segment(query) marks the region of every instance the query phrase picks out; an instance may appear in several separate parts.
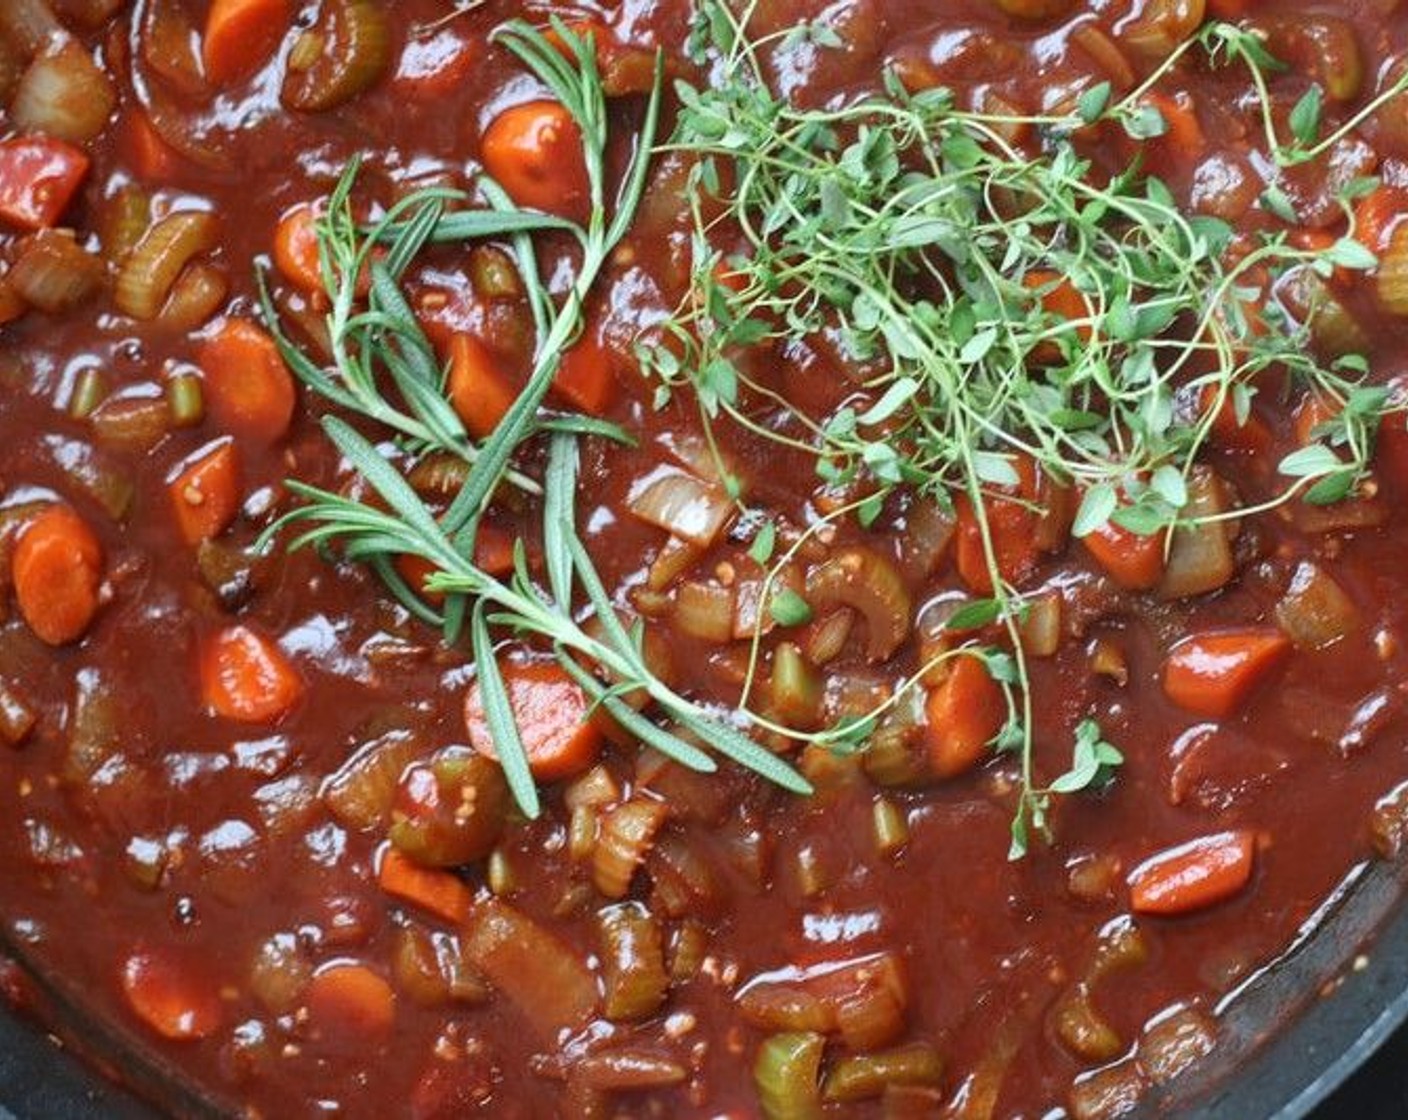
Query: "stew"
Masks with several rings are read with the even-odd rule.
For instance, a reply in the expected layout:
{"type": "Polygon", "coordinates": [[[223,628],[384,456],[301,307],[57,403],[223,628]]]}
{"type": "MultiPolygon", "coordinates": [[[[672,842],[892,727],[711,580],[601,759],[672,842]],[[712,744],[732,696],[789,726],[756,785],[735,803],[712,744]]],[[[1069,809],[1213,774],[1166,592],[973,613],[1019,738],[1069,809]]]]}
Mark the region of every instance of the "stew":
{"type": "MultiPolygon", "coordinates": [[[[1218,1047],[1219,1013],[1241,984],[1290,947],[1354,866],[1399,857],[1408,828],[1408,573],[1408,17],[1396,0],[631,0],[529,5],[439,0],[9,0],[0,7],[0,892],[6,942],[192,1081],[216,1108],[243,1116],[909,1116],[1122,1115],[1218,1047]]],[[[24,975],[5,969],[5,992],[26,1004],[24,975]]]]}

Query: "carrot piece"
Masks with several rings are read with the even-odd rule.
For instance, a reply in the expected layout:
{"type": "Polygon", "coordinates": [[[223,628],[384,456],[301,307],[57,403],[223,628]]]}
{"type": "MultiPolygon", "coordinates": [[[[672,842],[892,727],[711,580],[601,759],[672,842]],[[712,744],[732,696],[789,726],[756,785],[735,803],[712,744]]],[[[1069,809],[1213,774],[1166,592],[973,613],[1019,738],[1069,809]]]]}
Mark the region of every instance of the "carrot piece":
{"type": "Polygon", "coordinates": [[[1338,407],[1316,394],[1308,392],[1302,398],[1294,412],[1293,425],[1297,443],[1301,446],[1307,446],[1317,441],[1315,431],[1319,426],[1332,420],[1338,412],[1338,407]]]}
{"type": "Polygon", "coordinates": [[[1118,585],[1129,590],[1146,590],[1155,586],[1160,580],[1164,570],[1166,534],[1162,532],[1150,535],[1140,535],[1111,521],[1080,538],[1086,549],[1118,585]]]}
{"type": "Polygon", "coordinates": [[[323,283],[318,242],[314,224],[318,216],[317,208],[313,204],[305,202],[297,205],[285,212],[276,227],[273,244],[273,259],[283,277],[305,294],[322,293],[323,283]]]}
{"type": "Polygon", "coordinates": [[[408,41],[402,53],[393,82],[397,96],[419,101],[434,101],[451,95],[471,79],[479,56],[473,42],[452,26],[444,26],[432,35],[415,37],[408,41]]]}
{"type": "MultiPolygon", "coordinates": [[[[504,662],[500,666],[513,715],[533,774],[539,780],[552,781],[571,776],[589,768],[599,755],[602,737],[599,725],[592,719],[592,708],[584,691],[557,664],[504,662]]],[[[498,755],[485,715],[479,682],[473,683],[465,698],[465,721],[472,746],[483,755],[498,760],[498,755]]]]}
{"type": "Polygon", "coordinates": [[[296,401],[293,379],[272,338],[258,326],[246,319],[224,319],[200,349],[199,364],[204,372],[207,401],[211,415],[220,426],[234,434],[253,440],[272,443],[285,433],[291,423],[296,401]]]}
{"type": "Polygon", "coordinates": [[[452,924],[462,924],[468,917],[474,896],[466,884],[449,871],[424,867],[394,847],[388,847],[383,853],[378,874],[378,884],[382,890],[400,900],[417,906],[452,924]]]}
{"type": "Polygon", "coordinates": [[[1235,713],[1278,665],[1291,648],[1290,638],[1274,628],[1250,628],[1193,635],[1176,644],[1166,658],[1163,670],[1163,688],[1170,700],[1191,712],[1214,718],[1226,718],[1235,713]]]}
{"type": "Polygon", "coordinates": [[[940,779],[953,778],[971,769],[982,759],[990,742],[1001,730],[1007,714],[1007,702],[1002,690],[979,658],[965,654],[958,657],[940,683],[929,691],[925,703],[926,724],[925,733],[931,772],[940,779]]]}
{"type": "Polygon", "coordinates": [[[481,157],[487,171],[519,205],[581,219],[590,193],[581,132],[570,112],[557,101],[539,100],[510,107],[495,117],[484,133],[481,157]]]}
{"type": "MultiPolygon", "coordinates": [[[[476,567],[490,575],[501,576],[509,574],[514,569],[514,550],[516,538],[508,532],[493,525],[481,524],[478,529],[474,550],[474,562],[476,567]]],[[[429,604],[436,607],[444,603],[445,594],[427,588],[426,583],[439,569],[422,557],[414,554],[401,554],[394,560],[394,566],[407,585],[429,604]]]]}
{"type": "Polygon", "coordinates": [[[1217,408],[1218,390],[1215,385],[1205,385],[1200,393],[1200,410],[1205,415],[1216,407],[1217,411],[1212,422],[1210,433],[1216,444],[1226,450],[1263,454],[1270,451],[1274,440],[1269,428],[1253,413],[1249,412],[1244,421],[1239,421],[1235,404],[1229,395],[1224,398],[1217,408]]]}
{"type": "Polygon", "coordinates": [[[201,978],[171,959],[146,951],[137,951],[128,956],[122,967],[120,980],[123,993],[130,1008],[142,1022],[163,1038],[178,1041],[191,1041],[207,1037],[218,1029],[224,1017],[224,1009],[217,992],[201,978]]]}
{"type": "Polygon", "coordinates": [[[246,626],[234,625],[222,631],[206,644],[200,664],[203,700],[207,709],[217,715],[240,722],[263,723],[276,721],[288,713],[301,697],[304,685],[296,670],[274,642],[246,626]]]}
{"type": "MultiPolygon", "coordinates": [[[[1037,269],[1029,272],[1023,277],[1023,286],[1034,293],[1043,311],[1056,318],[1073,321],[1076,338],[1082,343],[1088,342],[1093,335],[1093,326],[1090,321],[1093,311],[1088,299],[1065,277],[1055,271],[1037,269]]],[[[1040,365],[1052,365],[1061,362],[1061,349],[1053,339],[1039,344],[1031,351],[1031,359],[1040,365]]]]}
{"type": "Polygon", "coordinates": [[[517,398],[519,391],[485,344],[475,336],[467,333],[457,333],[451,338],[447,389],[449,400],[471,435],[482,440],[492,433],[517,398]]]}
{"type": "Polygon", "coordinates": [[[97,612],[102,574],[102,547],[89,525],[68,506],[55,505],[41,512],[19,537],[12,560],[12,574],[19,610],[34,634],[47,644],[58,646],[77,640],[85,633],[97,612]]]}
{"type": "MultiPolygon", "coordinates": [[[[1028,456],[1018,455],[1011,460],[1020,480],[1017,487],[983,497],[983,505],[999,574],[1006,582],[1017,585],[1029,578],[1035,571],[1039,561],[1040,549],[1036,538],[1040,517],[1034,508],[1040,488],[1036,465],[1028,456]]],[[[957,523],[955,539],[955,563],[960,576],[973,591],[986,595],[993,593],[993,584],[978,517],[969,496],[964,493],[955,500],[957,523]]]]}
{"type": "Polygon", "coordinates": [[[291,25],[292,13],[289,0],[213,0],[207,16],[202,43],[202,56],[206,77],[215,85],[228,85],[251,74],[268,60],[291,25]]]}
{"type": "Polygon", "coordinates": [[[1201,910],[1232,897],[1245,887],[1252,873],[1256,843],[1254,832],[1247,830],[1236,830],[1202,837],[1180,846],[1158,853],[1134,869],[1129,878],[1132,908],[1137,913],[1164,916],[1175,916],[1201,910]]]}
{"type": "Polygon", "coordinates": [[[23,229],[34,230],[53,227],[59,222],[89,170],[90,158],[79,149],[63,141],[42,136],[26,136],[0,142],[0,219],[23,229]]]}
{"type": "Polygon", "coordinates": [[[160,182],[169,179],[175,171],[179,157],[178,153],[161,137],[147,115],[139,110],[133,110],[127,118],[125,142],[132,164],[132,169],[140,179],[150,182],[160,182]]]}
{"type": "Polygon", "coordinates": [[[553,390],[560,399],[577,411],[593,416],[602,416],[615,395],[616,385],[614,373],[608,353],[594,337],[585,337],[564,354],[554,379],[553,390]]]}
{"type": "Polygon", "coordinates": [[[1159,139],[1181,158],[1189,160],[1195,159],[1206,147],[1206,140],[1192,98],[1184,90],[1174,94],[1151,92],[1144,95],[1143,102],[1158,110],[1166,125],[1166,131],[1159,139]]]}
{"type": "Polygon", "coordinates": [[[395,993],[388,982],[366,965],[347,961],[338,961],[324,967],[315,974],[308,987],[306,998],[310,1021],[320,1035],[354,1043],[385,1039],[391,1034],[395,1021],[395,993]]]}
{"type": "Polygon", "coordinates": [[[1381,185],[1360,200],[1354,209],[1354,231],[1356,240],[1377,255],[1382,255],[1387,249],[1393,232],[1401,221],[1408,216],[1408,190],[1390,185],[1381,185]]]}
{"type": "Polygon", "coordinates": [[[189,459],[169,483],[168,491],[179,529],[187,543],[196,544],[217,536],[227,528],[239,511],[241,495],[241,470],[238,449],[232,439],[225,438],[189,459]]]}

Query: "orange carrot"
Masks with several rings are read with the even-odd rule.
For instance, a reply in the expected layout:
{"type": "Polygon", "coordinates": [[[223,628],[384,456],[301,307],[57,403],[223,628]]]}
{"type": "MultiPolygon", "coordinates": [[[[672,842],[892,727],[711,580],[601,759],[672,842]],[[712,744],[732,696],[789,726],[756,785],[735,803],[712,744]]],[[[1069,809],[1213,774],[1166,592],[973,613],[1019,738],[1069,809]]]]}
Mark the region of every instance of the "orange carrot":
{"type": "Polygon", "coordinates": [[[224,319],[200,350],[199,363],[204,372],[207,402],[211,416],[224,429],[248,439],[272,443],[286,432],[291,422],[296,402],[293,379],[272,338],[258,326],[246,319],[224,319]]]}
{"type": "Polygon", "coordinates": [[[924,730],[931,770],[936,777],[943,779],[953,778],[971,769],[982,759],[989,743],[1001,729],[1007,715],[1007,703],[1001,688],[979,658],[965,654],[958,657],[940,683],[929,691],[925,704],[926,722],[924,730]]]}
{"type": "Polygon", "coordinates": [[[194,545],[217,536],[226,529],[238,513],[241,499],[240,462],[237,445],[227,437],[208,447],[186,462],[168,485],[168,491],[178,526],[186,542],[194,545]]]}
{"type": "Polygon", "coordinates": [[[314,204],[305,202],[292,207],[281,217],[274,234],[273,249],[274,262],[285,279],[305,294],[320,293],[324,290],[315,224],[318,214],[314,204]]]}
{"type": "Polygon", "coordinates": [[[189,1041],[207,1037],[219,1027],[224,1017],[224,1010],[218,994],[208,982],[176,962],[151,952],[137,951],[128,956],[123,965],[120,980],[123,993],[130,1008],[142,1022],[163,1038],[178,1041],[189,1041]]]}
{"type": "MultiPolygon", "coordinates": [[[[1210,434],[1216,444],[1226,450],[1261,454],[1269,451],[1275,441],[1266,424],[1250,411],[1244,421],[1239,422],[1235,405],[1230,395],[1224,398],[1212,422],[1210,434]]],[[[1204,415],[1217,406],[1218,390],[1213,384],[1205,385],[1199,395],[1200,409],[1204,415]]]]}
{"type": "Polygon", "coordinates": [[[475,336],[467,333],[457,333],[451,338],[447,390],[450,401],[471,435],[482,440],[492,433],[517,398],[519,391],[487,346],[475,336]]]}
{"type": "Polygon", "coordinates": [[[216,715],[241,722],[262,723],[274,722],[288,713],[301,697],[304,685],[296,670],[274,642],[246,626],[234,625],[222,631],[206,644],[201,659],[202,696],[206,708],[216,715]]]}
{"type": "Polygon", "coordinates": [[[458,925],[467,920],[473,900],[472,890],[450,871],[423,867],[394,847],[388,847],[382,855],[378,876],[378,884],[382,890],[400,900],[422,908],[449,923],[458,925]]]}
{"type": "Polygon", "coordinates": [[[148,117],[138,109],[134,109],[127,118],[126,146],[132,163],[132,169],[140,179],[149,182],[160,182],[170,178],[175,171],[180,156],[158,133],[148,117]]]}
{"type": "Polygon", "coordinates": [[[12,574],[19,610],[34,634],[47,644],[58,646],[77,640],[86,632],[98,609],[103,560],[100,542],[86,522],[68,506],[56,505],[39,514],[18,539],[12,562],[12,574]]]}
{"type": "MultiPolygon", "coordinates": [[[[505,662],[500,665],[508,697],[532,773],[538,780],[551,781],[571,776],[591,767],[599,754],[602,736],[599,725],[591,718],[592,708],[583,690],[557,664],[505,662]]],[[[497,760],[498,756],[484,712],[478,680],[469,688],[465,703],[465,720],[472,746],[483,755],[497,760]]]]}
{"type": "Polygon", "coordinates": [[[1203,909],[1230,898],[1244,888],[1251,876],[1255,852],[1255,835],[1249,830],[1237,830],[1203,837],[1153,856],[1134,870],[1129,879],[1132,909],[1137,913],[1164,916],[1176,916],[1203,909]]]}
{"type": "Polygon", "coordinates": [[[251,74],[268,60],[291,25],[292,13],[289,0],[213,0],[207,16],[202,44],[203,61],[206,77],[215,85],[228,85],[251,74]]]}
{"type": "Polygon", "coordinates": [[[1408,190],[1390,185],[1381,185],[1361,199],[1355,207],[1354,216],[1354,233],[1356,240],[1377,255],[1383,254],[1387,248],[1394,229],[1408,214],[1408,190]]]}
{"type": "Polygon", "coordinates": [[[557,101],[541,100],[512,106],[495,117],[484,134],[482,158],[487,171],[519,205],[581,219],[590,194],[581,132],[570,112],[557,101]]]}
{"type": "MultiPolygon", "coordinates": [[[[475,567],[493,576],[505,576],[513,570],[515,537],[504,530],[490,524],[481,524],[478,529],[474,550],[475,567]]],[[[407,584],[430,605],[438,606],[444,603],[444,593],[428,589],[426,583],[439,569],[422,557],[412,554],[401,554],[394,560],[394,567],[407,584]]]]}
{"type": "Polygon", "coordinates": [[[1166,533],[1162,532],[1146,536],[1135,533],[1111,521],[1080,538],[1083,545],[1117,584],[1129,590],[1146,590],[1158,584],[1163,572],[1166,533]]]}
{"type": "Polygon", "coordinates": [[[575,410],[593,416],[602,416],[615,394],[616,384],[609,355],[595,338],[588,336],[583,338],[564,355],[553,382],[553,389],[556,395],[575,410]]]}
{"type": "Polygon", "coordinates": [[[1189,637],[1175,645],[1166,658],[1163,670],[1163,690],[1173,702],[1191,712],[1214,718],[1225,718],[1234,714],[1279,664],[1291,648],[1291,640],[1277,629],[1263,627],[1211,632],[1189,637]]]}
{"type": "Polygon", "coordinates": [[[338,961],[324,967],[314,975],[306,994],[310,1022],[318,1034],[361,1043],[383,1039],[390,1035],[395,1023],[395,993],[388,982],[366,965],[347,961],[338,961]]]}
{"type": "Polygon", "coordinates": [[[1318,441],[1314,430],[1335,418],[1339,410],[1338,406],[1314,393],[1307,392],[1302,398],[1295,410],[1293,424],[1297,443],[1301,446],[1307,446],[1318,441]]]}
{"type": "Polygon", "coordinates": [[[1158,110],[1166,125],[1166,131],[1158,139],[1184,160],[1193,160],[1206,148],[1206,140],[1191,96],[1182,90],[1173,95],[1153,92],[1144,95],[1143,102],[1158,110]]]}
{"type": "MultiPolygon", "coordinates": [[[[1043,311],[1056,318],[1075,322],[1075,337],[1082,343],[1088,342],[1094,331],[1089,320],[1093,312],[1089,301],[1069,280],[1055,271],[1039,269],[1028,272],[1023,278],[1023,286],[1035,294],[1043,311]]],[[[1060,346],[1053,340],[1040,343],[1031,353],[1032,360],[1043,365],[1052,365],[1061,361],[1060,346]]]]}
{"type": "MultiPolygon", "coordinates": [[[[1034,507],[1039,490],[1037,467],[1029,457],[1019,454],[1011,460],[1020,480],[1018,486],[983,497],[983,505],[999,574],[1007,583],[1018,584],[1030,577],[1037,567],[1040,552],[1036,535],[1039,517],[1034,507]]],[[[983,595],[992,594],[993,585],[979,521],[970,498],[965,494],[956,498],[957,524],[955,543],[955,561],[959,574],[971,589],[983,595]]]]}

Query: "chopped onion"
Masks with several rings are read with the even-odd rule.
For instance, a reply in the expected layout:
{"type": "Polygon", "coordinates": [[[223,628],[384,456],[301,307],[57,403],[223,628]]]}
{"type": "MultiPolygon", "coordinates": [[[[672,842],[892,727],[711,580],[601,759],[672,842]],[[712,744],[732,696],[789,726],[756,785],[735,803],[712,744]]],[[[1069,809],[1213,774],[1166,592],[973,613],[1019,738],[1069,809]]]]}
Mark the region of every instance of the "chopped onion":
{"type": "Polygon", "coordinates": [[[1205,13],[1205,0],[1148,0],[1136,18],[1123,21],[1115,27],[1116,34],[1127,49],[1147,63],[1156,64],[1164,60],[1197,30],[1203,21],[1205,13]]]}
{"type": "Polygon", "coordinates": [[[1315,563],[1307,561],[1299,565],[1284,596],[1278,604],[1275,613],[1279,625],[1299,646],[1309,649],[1323,649],[1343,639],[1360,626],[1360,615],[1356,606],[1336,580],[1315,563]]]}
{"type": "Polygon", "coordinates": [[[651,591],[662,592],[668,590],[674,583],[699,561],[705,550],[694,544],[672,535],[660,549],[651,564],[647,576],[647,585],[651,591]]]}
{"type": "Polygon", "coordinates": [[[1281,303],[1295,318],[1309,326],[1314,341],[1326,354],[1335,357],[1366,352],[1370,348],[1369,339],[1363,327],[1324,281],[1306,266],[1289,271],[1277,284],[1274,292],[1281,303]]]}
{"type": "Polygon", "coordinates": [[[626,507],[638,518],[702,548],[711,546],[734,515],[734,506],[724,491],[690,474],[672,467],[661,466],[636,482],[632,487],[626,507]]]}
{"type": "Polygon", "coordinates": [[[911,579],[922,580],[933,575],[946,555],[956,529],[956,518],[952,513],[940,507],[938,503],[928,498],[916,497],[906,513],[905,531],[900,543],[902,565],[911,579]]]}
{"type": "Polygon", "coordinates": [[[33,57],[45,49],[53,39],[64,36],[64,29],[45,0],[5,0],[0,6],[0,38],[14,44],[28,57],[33,57]]]}
{"type": "Polygon", "coordinates": [[[167,435],[171,427],[171,419],[169,407],[164,397],[143,397],[130,396],[109,398],[90,416],[90,423],[99,441],[106,446],[129,451],[146,451],[153,447],[167,435]]]}
{"type": "Polygon", "coordinates": [[[1163,599],[1185,598],[1213,591],[1227,585],[1235,571],[1228,521],[1206,519],[1219,517],[1229,509],[1229,501],[1225,485],[1216,473],[1206,467],[1198,467],[1188,480],[1188,500],[1181,514],[1190,522],[1175,529],[1171,537],[1168,558],[1157,591],[1163,599]]]}
{"type": "Polygon", "coordinates": [[[676,592],[673,618],[677,627],[686,634],[710,642],[725,643],[732,639],[735,598],[733,589],[713,582],[687,581],[676,592]]]}
{"type": "Polygon", "coordinates": [[[120,311],[136,319],[151,320],[158,316],[182,271],[195,256],[213,249],[218,240],[219,222],[213,214],[203,211],[180,211],[168,215],[150,228],[123,262],[116,281],[114,300],[120,311]]]}
{"type": "Polygon", "coordinates": [[[391,731],[361,748],[338,769],[325,783],[322,796],[327,809],[339,823],[351,829],[364,831],[383,826],[389,821],[402,774],[425,754],[420,743],[407,732],[391,731]]]}
{"type": "Polygon", "coordinates": [[[1039,596],[1027,603],[1025,611],[1018,624],[1024,651],[1032,657],[1047,658],[1054,656],[1059,648],[1062,632],[1062,599],[1060,593],[1052,591],[1039,596]]]}
{"type": "Polygon", "coordinates": [[[21,242],[19,256],[5,277],[6,284],[27,304],[49,314],[59,314],[73,309],[96,294],[104,279],[105,269],[101,260],[78,245],[70,233],[57,230],[42,230],[21,242]]]}
{"type": "Polygon", "coordinates": [[[78,144],[89,142],[102,131],[116,104],[116,94],[112,82],[79,41],[73,39],[53,40],[48,49],[33,60],[19,81],[10,110],[14,121],[21,128],[39,132],[78,144]]]}
{"type": "Polygon", "coordinates": [[[807,578],[807,600],[814,610],[838,606],[852,607],[865,619],[867,627],[867,655],[871,661],[883,661],[893,654],[911,631],[912,606],[909,592],[895,564],[878,552],[865,546],[853,546],[844,549],[811,571],[807,578]]]}
{"type": "Polygon", "coordinates": [[[734,586],[735,596],[732,637],[739,640],[750,639],[757,633],[770,633],[776,624],[770,608],[779,596],[789,591],[802,596],[806,588],[800,570],[792,564],[785,564],[773,574],[768,591],[768,610],[763,607],[763,590],[768,577],[760,571],[755,575],[739,579],[734,586]]]}
{"type": "Polygon", "coordinates": [[[824,665],[838,657],[844,648],[855,622],[855,613],[848,608],[841,607],[818,619],[812,624],[806,637],[805,654],[811,662],[818,665],[824,665]]]}
{"type": "Polygon", "coordinates": [[[1081,24],[1071,34],[1072,41],[1081,47],[1100,67],[1116,91],[1123,93],[1134,87],[1136,76],[1128,60],[1120,49],[1098,24],[1092,23],[1081,24]]]}
{"type": "Polygon", "coordinates": [[[391,24],[386,10],[373,0],[324,0],[317,25],[302,36],[292,49],[282,90],[283,104],[290,109],[312,112],[326,111],[343,104],[376,84],[387,70],[391,60],[391,24]]]}

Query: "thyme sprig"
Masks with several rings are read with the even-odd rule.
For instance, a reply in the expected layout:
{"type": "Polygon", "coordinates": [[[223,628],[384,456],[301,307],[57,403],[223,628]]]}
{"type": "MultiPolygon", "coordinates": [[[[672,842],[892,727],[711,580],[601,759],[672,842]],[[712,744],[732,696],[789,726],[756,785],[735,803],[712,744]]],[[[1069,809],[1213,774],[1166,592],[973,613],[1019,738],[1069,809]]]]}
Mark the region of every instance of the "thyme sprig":
{"type": "Polygon", "coordinates": [[[261,276],[264,314],[293,373],[342,412],[321,422],[328,439],[377,497],[366,501],[292,480],[287,485],[305,503],[284,516],[269,533],[298,528],[289,548],[336,545],[345,559],[372,565],[406,609],[443,625],[448,643],[456,641],[467,622],[488,725],[513,795],[526,816],[538,816],[540,802],[497,658],[495,629],[546,645],[593,699],[641,740],[693,770],[712,771],[717,763],[692,738],[787,789],[804,794],[811,788],[789,765],[748,737],[746,716],[731,718],[674,692],[647,667],[640,628],[624,625],[576,530],[577,441],[583,433],[625,438],[610,426],[582,417],[543,417],[541,407],[561,359],[583,330],[586,298],[630,225],[643,193],[660,113],[661,64],[627,166],[613,194],[607,176],[608,122],[594,40],[553,21],[554,41],[518,20],[501,27],[495,38],[519,57],[571,113],[582,132],[592,212],[585,225],[519,207],[487,176],[477,184],[487,208],[447,211],[447,204],[469,201],[462,193],[437,189],[415,192],[365,231],[355,222],[350,201],[359,165],[349,163],[316,227],[323,278],[332,305],[327,317],[333,368],[323,369],[291,340],[261,276]],[[534,363],[526,385],[492,434],[480,444],[471,440],[446,398],[444,373],[399,284],[426,245],[478,238],[509,239],[538,332],[534,363]],[[479,518],[505,480],[541,498],[547,588],[535,581],[520,541],[511,578],[497,579],[474,563],[479,518]],[[400,465],[432,451],[453,453],[469,465],[465,481],[446,511],[437,516],[410,485],[400,465]],[[556,300],[539,272],[534,236],[547,233],[575,238],[581,256],[566,297],[556,300]],[[419,556],[436,570],[427,587],[447,596],[441,616],[395,572],[394,560],[419,556]],[[548,439],[547,467],[541,481],[518,472],[512,465],[527,441],[548,439]],[[343,416],[371,423],[400,436],[400,447],[380,449],[343,416]],[[663,719],[659,724],[620,699],[636,691],[648,695],[663,719]],[[579,620],[578,597],[585,599],[600,631],[579,620]],[[371,277],[365,304],[356,293],[362,275],[371,277]]]}
{"type": "MultiPolygon", "coordinates": [[[[1366,383],[1363,360],[1319,361],[1305,329],[1271,297],[1267,278],[1373,268],[1374,257],[1348,233],[1325,253],[1296,248],[1282,231],[1234,248],[1234,229],[1223,220],[1184,213],[1165,184],[1133,167],[1106,182],[1080,150],[1080,135],[1098,125],[1147,142],[1169,129],[1149,92],[1191,52],[1248,65],[1265,106],[1270,55],[1251,32],[1211,22],[1126,97],[1115,100],[1107,83],[1090,88],[1063,114],[1008,116],[962,110],[946,88],[909,91],[891,74],[880,92],[821,109],[796,106],[769,88],[761,52],[777,38],[750,39],[754,1],[704,0],[691,44],[713,67],[708,88],[676,83],[682,109],[669,148],[694,155],[695,268],[690,293],[666,328],[675,345],[642,350],[665,399],[683,386],[696,396],[707,424],[721,413],[762,437],[814,452],[822,480],[842,487],[863,479],[870,493],[858,514],[863,525],[874,522],[894,488],[911,488],[946,506],[963,493],[977,514],[994,593],[991,613],[1006,627],[1012,650],[1013,717],[994,745],[1020,752],[1022,791],[1013,827],[1013,854],[1025,852],[1031,827],[1043,832],[1050,795],[1073,792],[1073,779],[1037,788],[1027,666],[1018,626],[1023,601],[1001,574],[982,497],[1019,483],[1012,456],[1028,455],[1045,473],[1083,493],[1075,531],[1088,533],[1111,521],[1145,536],[1185,523],[1190,475],[1224,404],[1246,417],[1258,375],[1274,366],[1331,404],[1336,418],[1315,434],[1318,442],[1279,464],[1286,483],[1274,500],[1341,501],[1366,477],[1384,395],[1366,383]],[[814,419],[754,378],[738,357],[761,346],[783,349],[831,331],[867,376],[869,403],[814,419]]],[[[1267,121],[1272,156],[1285,167],[1316,157],[1397,91],[1398,85],[1323,139],[1315,99],[1295,117],[1296,136],[1285,142],[1267,121]]],[[[1091,782],[1119,753],[1088,729],[1077,741],[1074,773],[1091,782]]],[[[828,40],[810,27],[796,30],[824,50],[828,40]]]]}

